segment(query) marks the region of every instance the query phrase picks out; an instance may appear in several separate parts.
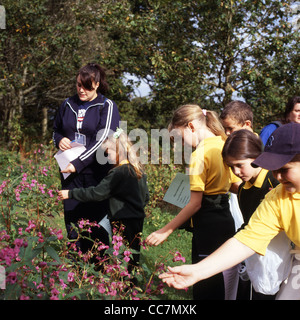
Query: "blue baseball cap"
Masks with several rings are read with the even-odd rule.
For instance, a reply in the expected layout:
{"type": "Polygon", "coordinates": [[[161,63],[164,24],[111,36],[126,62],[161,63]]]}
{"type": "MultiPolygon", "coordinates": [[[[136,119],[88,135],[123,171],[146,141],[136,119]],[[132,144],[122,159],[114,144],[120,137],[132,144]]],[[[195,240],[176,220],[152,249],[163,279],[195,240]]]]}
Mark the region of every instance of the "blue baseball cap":
{"type": "Polygon", "coordinates": [[[278,128],[272,133],[267,142],[265,146],[264,151],[261,155],[257,157],[255,161],[250,164],[254,167],[260,167],[264,168],[268,170],[277,170],[282,167],[289,162],[298,154],[300,154],[300,123],[288,123],[278,128]]]}

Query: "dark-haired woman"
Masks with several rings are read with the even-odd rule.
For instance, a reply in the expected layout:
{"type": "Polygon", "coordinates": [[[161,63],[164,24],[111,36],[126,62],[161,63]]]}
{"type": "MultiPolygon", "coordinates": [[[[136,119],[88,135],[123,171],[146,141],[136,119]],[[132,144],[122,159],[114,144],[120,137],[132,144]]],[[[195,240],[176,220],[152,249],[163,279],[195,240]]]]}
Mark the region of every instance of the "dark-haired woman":
{"type": "Polygon", "coordinates": [[[285,110],[283,114],[283,119],[279,121],[274,121],[267,125],[262,129],[260,133],[260,137],[262,140],[264,145],[266,145],[268,139],[273,132],[275,130],[280,126],[284,124],[286,124],[290,122],[300,123],[300,96],[293,96],[287,102],[285,110]]]}
{"type": "MultiPolygon", "coordinates": [[[[116,104],[111,100],[104,96],[107,92],[109,87],[106,81],[106,77],[105,70],[97,64],[89,63],[80,69],[76,77],[76,82],[77,94],[66,99],[62,104],[57,114],[54,124],[54,130],[53,139],[56,146],[62,151],[67,150],[71,148],[71,141],[78,139],[85,144],[86,150],[77,158],[69,163],[69,165],[61,173],[71,173],[65,180],[61,174],[62,189],[84,188],[98,185],[101,180],[105,177],[110,168],[109,164],[105,165],[100,165],[96,159],[96,152],[106,138],[110,130],[115,131],[119,125],[120,117],[116,104]]],[[[78,221],[83,219],[98,223],[106,216],[108,205],[106,201],[100,202],[81,203],[73,199],[64,200],[64,214],[66,227],[69,239],[77,239],[78,235],[76,230],[72,225],[78,225],[78,221]]],[[[106,244],[110,241],[107,233],[104,228],[94,227],[90,236],[93,240],[97,239],[106,244]]],[[[94,244],[83,236],[77,244],[84,253],[94,244]]]]}

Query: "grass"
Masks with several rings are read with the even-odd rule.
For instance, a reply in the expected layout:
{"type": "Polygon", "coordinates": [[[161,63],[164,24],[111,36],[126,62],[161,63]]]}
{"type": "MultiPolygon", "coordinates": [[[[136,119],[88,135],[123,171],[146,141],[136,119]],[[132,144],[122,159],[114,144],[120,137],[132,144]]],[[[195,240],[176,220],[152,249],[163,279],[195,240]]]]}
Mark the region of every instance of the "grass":
{"type": "MultiPolygon", "coordinates": [[[[147,251],[143,250],[141,258],[141,263],[146,263],[149,269],[153,268],[155,263],[158,259],[162,259],[167,256],[169,252],[173,251],[179,251],[186,259],[186,263],[191,263],[191,252],[192,234],[184,230],[176,230],[171,234],[165,242],[156,247],[150,247],[147,251]]],[[[165,225],[169,221],[174,217],[173,212],[165,209],[155,208],[149,217],[145,219],[144,228],[143,233],[145,238],[152,232],[157,230],[165,225]]],[[[188,300],[192,299],[192,289],[190,288],[187,292],[182,290],[179,291],[172,288],[165,288],[165,295],[163,298],[167,300],[188,300]]],[[[182,262],[172,263],[171,261],[170,266],[182,264],[182,262]]]]}

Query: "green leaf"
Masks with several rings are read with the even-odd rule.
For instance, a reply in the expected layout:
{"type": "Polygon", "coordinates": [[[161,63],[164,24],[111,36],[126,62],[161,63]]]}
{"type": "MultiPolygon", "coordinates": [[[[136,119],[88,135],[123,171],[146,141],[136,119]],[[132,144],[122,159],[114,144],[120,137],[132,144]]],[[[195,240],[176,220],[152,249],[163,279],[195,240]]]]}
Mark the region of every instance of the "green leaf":
{"type": "Polygon", "coordinates": [[[59,257],[57,253],[54,248],[50,246],[46,246],[45,249],[47,253],[48,253],[51,258],[52,258],[56,261],[60,263],[61,262],[59,257]]]}

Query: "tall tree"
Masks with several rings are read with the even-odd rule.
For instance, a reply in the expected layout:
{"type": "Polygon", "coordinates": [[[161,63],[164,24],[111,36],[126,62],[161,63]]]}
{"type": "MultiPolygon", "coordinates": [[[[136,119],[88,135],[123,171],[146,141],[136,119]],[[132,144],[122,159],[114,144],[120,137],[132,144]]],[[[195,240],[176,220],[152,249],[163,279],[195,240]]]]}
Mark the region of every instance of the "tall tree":
{"type": "Polygon", "coordinates": [[[117,70],[137,75],[148,81],[153,93],[149,109],[163,116],[162,122],[177,105],[188,102],[196,102],[208,107],[219,109],[232,99],[238,97],[251,102],[260,125],[264,123],[261,117],[267,116],[265,111],[269,109],[269,115],[274,114],[282,109],[282,106],[289,96],[295,93],[298,78],[299,56],[297,47],[299,35],[291,26],[289,22],[291,15],[290,5],[295,1],[289,0],[282,2],[267,0],[248,1],[218,0],[189,1],[143,0],[128,1],[122,0],[108,7],[103,23],[111,41],[112,54],[105,55],[107,60],[114,61],[117,70]],[[265,89],[268,88],[268,99],[265,98],[265,89]],[[273,101],[277,101],[276,105],[269,105],[273,101]],[[262,111],[262,101],[266,109],[262,111]]]}
{"type": "MultiPolygon", "coordinates": [[[[173,109],[184,103],[198,103],[203,106],[218,110],[233,98],[243,98],[252,105],[258,127],[282,110],[288,97],[297,93],[299,86],[299,51],[298,47],[299,29],[292,29],[290,22],[292,0],[281,2],[273,0],[204,0],[200,1],[164,0],[88,0],[83,2],[75,0],[46,0],[18,1],[2,0],[6,10],[6,30],[1,30],[0,45],[0,132],[13,127],[15,116],[23,116],[29,124],[39,123],[43,122],[45,135],[50,111],[55,111],[62,100],[73,92],[75,75],[79,67],[89,61],[96,61],[107,68],[111,90],[110,97],[116,101],[125,120],[129,117],[133,125],[140,125],[146,120],[146,126],[165,126],[173,109]],[[122,79],[127,72],[148,83],[151,89],[151,96],[147,99],[140,99],[130,102],[133,84],[124,85],[122,79]]],[[[34,127],[27,124],[26,128],[34,127]]]]}
{"type": "Polygon", "coordinates": [[[47,121],[49,117],[49,111],[52,117],[58,106],[66,97],[74,93],[75,87],[75,75],[82,64],[95,59],[97,49],[102,50],[100,37],[95,37],[95,30],[97,21],[96,17],[101,15],[101,4],[96,0],[88,0],[84,2],[75,0],[37,0],[27,1],[23,0],[15,1],[4,0],[2,3],[6,10],[6,29],[1,31],[0,46],[0,130],[6,131],[6,137],[11,138],[10,129],[11,131],[15,122],[19,125],[21,120],[29,125],[21,127],[39,135],[47,133],[47,121]]]}

